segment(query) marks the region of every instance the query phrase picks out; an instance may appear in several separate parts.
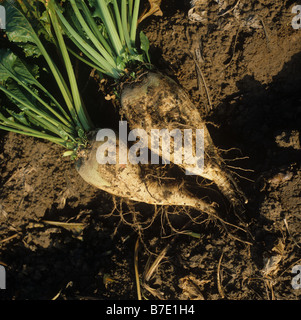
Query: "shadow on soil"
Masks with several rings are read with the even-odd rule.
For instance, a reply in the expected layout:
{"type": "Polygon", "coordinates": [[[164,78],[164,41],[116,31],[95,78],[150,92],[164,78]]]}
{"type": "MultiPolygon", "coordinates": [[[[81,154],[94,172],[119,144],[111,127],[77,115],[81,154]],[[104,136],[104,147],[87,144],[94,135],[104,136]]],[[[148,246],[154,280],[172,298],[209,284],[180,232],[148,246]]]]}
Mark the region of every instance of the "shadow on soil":
{"type": "MultiPolygon", "coordinates": [[[[273,82],[268,85],[263,85],[257,81],[249,74],[236,84],[239,90],[236,94],[228,97],[217,109],[217,111],[211,118],[220,128],[210,127],[214,141],[221,149],[228,150],[234,147],[238,149],[225,153],[225,158],[231,159],[248,156],[249,159],[229,162],[229,165],[245,169],[250,169],[255,172],[249,172],[238,169],[231,170],[246,178],[253,180],[254,183],[240,178],[241,184],[249,199],[246,212],[248,219],[256,221],[252,231],[256,245],[253,249],[253,258],[255,263],[262,264],[262,257],[256,257],[263,251],[260,245],[271,249],[275,244],[277,237],[264,230],[264,226],[270,223],[260,213],[260,207],[266,196],[266,192],[260,192],[262,179],[263,176],[271,176],[281,170],[296,170],[301,165],[301,151],[290,144],[290,138],[294,130],[300,130],[301,106],[300,88],[301,84],[301,75],[299,71],[301,67],[301,54],[298,53],[287,63],[279,74],[273,78],[273,82]],[[281,147],[276,142],[276,136],[282,136],[285,147],[281,147]]],[[[300,145],[300,138],[298,134],[295,142],[300,145]]]]}
{"type": "MultiPolygon", "coordinates": [[[[241,157],[248,156],[249,160],[242,162],[240,160],[236,166],[254,170],[254,173],[245,173],[237,171],[248,178],[255,179],[262,173],[269,170],[294,163],[300,163],[301,155],[300,150],[296,150],[291,146],[284,148],[279,147],[276,142],[276,137],[284,132],[287,138],[292,131],[300,129],[301,107],[301,98],[300,93],[301,79],[301,75],[299,71],[301,67],[301,53],[292,56],[292,60],[285,64],[281,72],[274,78],[272,83],[268,85],[263,85],[256,81],[253,76],[247,75],[240,81],[237,84],[239,91],[233,95],[228,97],[217,109],[212,118],[220,127],[209,127],[216,144],[223,149],[228,150],[236,146],[240,151],[236,150],[231,153],[236,153],[236,157],[241,157]]],[[[245,188],[252,188],[252,184],[247,183],[245,188]]]]}

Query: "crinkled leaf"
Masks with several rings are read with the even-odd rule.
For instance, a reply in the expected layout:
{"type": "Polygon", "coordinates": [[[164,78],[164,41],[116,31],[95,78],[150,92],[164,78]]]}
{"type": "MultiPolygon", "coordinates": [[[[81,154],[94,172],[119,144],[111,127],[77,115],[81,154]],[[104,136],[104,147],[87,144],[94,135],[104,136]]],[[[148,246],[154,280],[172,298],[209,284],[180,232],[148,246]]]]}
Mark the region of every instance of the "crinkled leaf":
{"type": "Polygon", "coordinates": [[[76,143],[72,142],[67,142],[66,145],[67,150],[68,149],[72,149],[76,148],[76,143]]]}
{"type": "Polygon", "coordinates": [[[84,130],[80,129],[78,129],[78,135],[80,138],[84,138],[85,137],[85,133],[84,130]]]}
{"type": "Polygon", "coordinates": [[[11,96],[9,95],[8,94],[9,99],[13,101],[14,103],[21,111],[25,112],[30,109],[16,100],[17,99],[21,101],[28,106],[35,108],[35,106],[36,100],[23,89],[14,81],[8,81],[6,84],[6,89],[10,92],[11,96]],[[12,97],[12,96],[16,97],[16,99],[12,97]]]}
{"type": "Polygon", "coordinates": [[[101,18],[101,15],[100,10],[97,3],[97,0],[88,0],[88,2],[93,11],[92,15],[93,15],[94,18],[99,17],[97,18],[101,18]]]}
{"type": "Polygon", "coordinates": [[[39,20],[42,24],[43,26],[44,27],[40,29],[40,32],[44,34],[47,40],[54,42],[53,41],[54,37],[52,33],[51,23],[49,15],[47,11],[44,11],[40,17],[39,16],[39,20]]]}
{"type": "Polygon", "coordinates": [[[18,47],[21,47],[23,50],[26,57],[38,57],[42,54],[41,53],[39,49],[35,44],[27,43],[18,43],[18,47]]]}
{"type": "Polygon", "coordinates": [[[20,123],[27,126],[30,126],[30,123],[29,123],[27,118],[26,117],[25,113],[23,112],[18,113],[13,111],[14,110],[7,109],[7,112],[16,120],[20,123]]]}
{"type": "MultiPolygon", "coordinates": [[[[8,36],[11,41],[24,43],[25,47],[28,43],[28,41],[35,43],[36,36],[40,36],[43,35],[48,41],[53,42],[54,38],[51,29],[51,25],[50,18],[46,10],[45,5],[46,0],[20,0],[18,4],[16,3],[10,3],[6,2],[7,18],[9,22],[6,29],[8,36]]],[[[31,51],[36,55],[38,51],[31,51]]]]}
{"type": "Polygon", "coordinates": [[[32,114],[29,107],[34,108],[35,108],[34,102],[29,94],[21,89],[16,82],[10,80],[7,84],[7,88],[10,93],[13,96],[7,95],[8,97],[21,112],[19,115],[10,109],[6,108],[5,108],[8,113],[13,116],[12,120],[17,120],[21,123],[26,125],[28,127],[32,127],[32,125],[45,129],[38,120],[41,116],[36,115],[33,117],[31,116],[32,114]],[[26,123],[25,119],[21,117],[22,113],[26,117],[27,123],[26,123]],[[22,101],[23,103],[19,102],[22,101]],[[26,104],[27,106],[23,105],[26,104]]]}
{"type": "Polygon", "coordinates": [[[0,49],[0,81],[5,81],[10,78],[16,78],[25,84],[30,85],[40,85],[36,78],[38,77],[38,67],[36,66],[30,71],[28,67],[24,64],[20,58],[15,55],[11,50],[0,49]]]}
{"type": "Polygon", "coordinates": [[[34,43],[36,42],[37,35],[32,26],[22,12],[14,4],[6,2],[6,17],[7,21],[6,30],[9,40],[13,42],[34,43]]]}
{"type": "Polygon", "coordinates": [[[127,59],[125,61],[124,55],[119,55],[116,60],[117,67],[118,69],[123,70],[124,69],[126,65],[127,59]]]}
{"type": "Polygon", "coordinates": [[[39,39],[42,35],[48,41],[55,42],[51,29],[50,19],[45,9],[43,11],[38,8],[44,7],[40,2],[44,3],[46,0],[40,0],[36,1],[30,0],[21,0],[20,5],[6,1],[5,5],[7,18],[6,31],[9,40],[18,44],[18,46],[23,48],[26,56],[38,57],[42,54],[38,45],[39,39]]]}

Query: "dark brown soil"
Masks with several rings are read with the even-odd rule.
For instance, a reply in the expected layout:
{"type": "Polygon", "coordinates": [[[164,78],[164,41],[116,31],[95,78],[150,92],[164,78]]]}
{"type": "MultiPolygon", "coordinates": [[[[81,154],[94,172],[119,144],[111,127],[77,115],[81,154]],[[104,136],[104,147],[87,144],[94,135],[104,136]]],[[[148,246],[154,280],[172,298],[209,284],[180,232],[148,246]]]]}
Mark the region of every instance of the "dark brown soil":
{"type": "MultiPolygon", "coordinates": [[[[186,89],[202,115],[206,116],[214,142],[224,153],[249,199],[243,224],[226,205],[222,218],[227,224],[210,219],[200,220],[201,224],[192,223],[184,229],[195,232],[175,235],[169,223],[179,230],[189,221],[183,209],[158,210],[154,223],[144,230],[139,246],[138,268],[141,280],[143,297],[150,299],[215,299],[294,300],[301,298],[301,290],[292,288],[292,267],[301,264],[301,157],[300,136],[301,102],[300,97],[301,75],[301,30],[295,30],[291,27],[293,0],[224,1],[198,1],[201,5],[194,10],[194,17],[202,15],[202,21],[191,21],[188,16],[189,1],[162,0],[163,17],[152,17],[142,23],[141,27],[150,39],[153,62],[162,71],[174,78],[186,89]],[[168,250],[150,278],[146,280],[148,267],[168,244],[168,250]]],[[[50,143],[1,131],[0,160],[0,263],[7,268],[7,290],[0,290],[0,298],[9,299],[137,299],[134,262],[135,242],[142,232],[126,224],[135,217],[141,220],[154,214],[155,208],[149,205],[121,206],[118,198],[115,203],[110,196],[86,184],[77,174],[72,162],[61,157],[63,149],[50,143]]]]}

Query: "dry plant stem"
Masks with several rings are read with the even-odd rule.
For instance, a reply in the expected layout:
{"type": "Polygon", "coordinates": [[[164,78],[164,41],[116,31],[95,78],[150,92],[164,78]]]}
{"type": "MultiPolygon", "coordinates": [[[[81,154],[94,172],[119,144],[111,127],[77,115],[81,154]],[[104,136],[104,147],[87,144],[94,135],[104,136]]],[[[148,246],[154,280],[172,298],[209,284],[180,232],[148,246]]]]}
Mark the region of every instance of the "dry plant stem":
{"type": "Polygon", "coordinates": [[[239,5],[240,1],[241,0],[238,0],[234,6],[225,12],[219,15],[219,17],[223,16],[231,12],[239,5]]]}
{"type": "Polygon", "coordinates": [[[189,28],[187,28],[186,31],[186,36],[188,43],[190,47],[189,53],[194,61],[195,64],[199,82],[199,87],[201,82],[203,83],[205,90],[208,102],[209,108],[207,106],[207,112],[208,112],[213,109],[211,98],[209,92],[209,90],[207,86],[206,81],[200,66],[200,62],[204,62],[201,52],[201,46],[200,42],[199,45],[196,49],[195,47],[192,43],[189,33],[189,28]]]}
{"type": "Polygon", "coordinates": [[[232,51],[232,55],[229,62],[226,64],[224,70],[228,68],[231,64],[234,58],[236,48],[238,37],[238,36],[240,32],[241,27],[239,25],[235,36],[234,43],[232,51]]]}
{"type": "Polygon", "coordinates": [[[271,51],[270,44],[270,38],[268,34],[266,26],[262,18],[260,17],[259,16],[262,25],[263,27],[264,32],[266,37],[267,47],[269,51],[271,51]]]}
{"type": "Polygon", "coordinates": [[[164,295],[163,297],[162,293],[157,290],[152,288],[148,285],[145,282],[143,285],[144,289],[145,289],[154,296],[154,297],[159,299],[160,300],[165,300],[164,295]]]}
{"type": "Polygon", "coordinates": [[[162,260],[165,258],[166,254],[170,248],[172,246],[169,244],[162,250],[153,263],[147,271],[145,275],[145,281],[149,281],[155,271],[158,267],[162,260]]]}
{"type": "Polygon", "coordinates": [[[138,238],[135,245],[134,260],[135,275],[136,281],[137,292],[138,300],[142,300],[141,291],[139,275],[138,264],[138,258],[139,242],[139,238],[138,238]]]}
{"type": "Polygon", "coordinates": [[[208,101],[209,106],[209,110],[213,110],[213,108],[211,98],[209,92],[209,90],[207,86],[205,78],[202,71],[196,58],[194,54],[192,54],[193,59],[197,68],[198,74],[200,76],[205,88],[206,94],[208,101]]]}
{"type": "Polygon", "coordinates": [[[225,296],[221,283],[221,270],[220,270],[222,258],[223,258],[223,252],[219,260],[217,271],[217,283],[219,294],[220,294],[222,299],[226,298],[225,297],[225,296]]]}
{"type": "MultiPolygon", "coordinates": [[[[171,247],[175,241],[181,233],[180,232],[176,234],[170,242],[160,253],[152,264],[147,270],[145,273],[144,279],[147,283],[150,280],[153,274],[158,267],[160,263],[164,258],[171,247]]],[[[182,230],[185,230],[189,225],[192,221],[190,220],[183,226],[182,230]]],[[[149,261],[148,264],[146,265],[149,265],[149,261]]]]}
{"type": "Polygon", "coordinates": [[[290,232],[288,224],[286,218],[284,218],[284,221],[283,219],[286,228],[287,230],[288,235],[290,236],[295,244],[298,248],[301,248],[301,247],[293,236],[290,232]]]}
{"type": "Polygon", "coordinates": [[[18,232],[17,234],[15,234],[7,238],[0,240],[0,244],[6,242],[7,242],[19,236],[18,232]]]}

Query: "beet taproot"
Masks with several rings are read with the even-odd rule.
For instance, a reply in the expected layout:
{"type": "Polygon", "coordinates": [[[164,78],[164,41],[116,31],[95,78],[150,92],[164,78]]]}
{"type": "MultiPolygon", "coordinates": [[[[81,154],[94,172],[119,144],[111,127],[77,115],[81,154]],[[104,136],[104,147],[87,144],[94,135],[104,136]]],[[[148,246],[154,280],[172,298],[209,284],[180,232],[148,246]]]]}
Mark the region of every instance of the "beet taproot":
{"type": "MultiPolygon", "coordinates": [[[[152,130],[157,129],[162,130],[166,129],[170,132],[176,128],[182,131],[186,129],[193,129],[192,134],[193,153],[195,157],[196,148],[195,129],[203,129],[204,164],[201,168],[196,164],[186,164],[183,162],[178,165],[192,174],[197,175],[214,182],[221,192],[230,202],[235,207],[242,207],[243,203],[247,203],[247,199],[239,187],[231,173],[228,169],[218,149],[213,142],[207,127],[206,122],[201,116],[197,108],[191,101],[188,95],[182,87],[169,77],[159,72],[145,72],[138,80],[123,85],[121,93],[121,107],[120,111],[121,115],[127,119],[130,129],[143,128],[150,135],[152,130]]],[[[159,149],[160,157],[164,154],[161,143],[159,149]]],[[[173,154],[174,146],[171,138],[171,154],[173,154]]],[[[170,161],[174,161],[173,156],[170,161]]]]}

